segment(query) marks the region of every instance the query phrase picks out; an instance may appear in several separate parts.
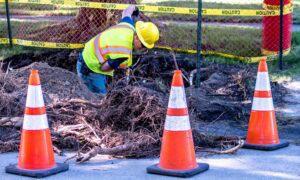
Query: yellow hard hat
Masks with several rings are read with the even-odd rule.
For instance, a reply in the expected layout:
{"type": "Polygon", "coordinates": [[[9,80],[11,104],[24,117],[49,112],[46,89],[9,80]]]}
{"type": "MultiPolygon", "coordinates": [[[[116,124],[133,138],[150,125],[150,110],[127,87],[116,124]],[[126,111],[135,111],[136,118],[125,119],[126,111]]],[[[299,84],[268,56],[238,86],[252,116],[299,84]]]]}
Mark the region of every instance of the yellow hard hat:
{"type": "Polygon", "coordinates": [[[159,31],[157,27],[154,23],[150,22],[148,22],[138,21],[135,26],[137,34],[139,39],[142,43],[143,45],[149,49],[153,48],[155,44],[159,39],[159,31]]]}

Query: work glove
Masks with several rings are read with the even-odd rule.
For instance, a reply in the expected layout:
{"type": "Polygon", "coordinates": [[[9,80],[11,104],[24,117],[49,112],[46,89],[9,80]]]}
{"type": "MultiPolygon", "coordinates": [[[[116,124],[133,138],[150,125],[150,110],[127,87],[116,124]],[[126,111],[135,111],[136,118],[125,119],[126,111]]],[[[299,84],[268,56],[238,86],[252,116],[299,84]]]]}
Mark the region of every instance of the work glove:
{"type": "Polygon", "coordinates": [[[132,16],[138,17],[140,12],[139,13],[139,8],[137,7],[135,7],[135,9],[132,14],[132,16]]]}
{"type": "Polygon", "coordinates": [[[129,58],[119,58],[117,59],[108,59],[108,62],[109,66],[115,70],[117,70],[119,68],[120,64],[121,64],[129,58]]]}
{"type": "Polygon", "coordinates": [[[122,14],[122,18],[127,17],[132,17],[132,16],[134,12],[135,10],[136,12],[136,8],[137,9],[135,5],[131,5],[127,7],[127,8],[123,10],[122,14]]]}

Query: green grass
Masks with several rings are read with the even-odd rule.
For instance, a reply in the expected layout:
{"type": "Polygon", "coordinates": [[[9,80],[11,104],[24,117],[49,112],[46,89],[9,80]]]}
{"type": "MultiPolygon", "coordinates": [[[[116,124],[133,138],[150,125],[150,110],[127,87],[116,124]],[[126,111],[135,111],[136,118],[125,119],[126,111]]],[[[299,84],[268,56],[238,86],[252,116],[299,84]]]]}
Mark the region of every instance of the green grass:
{"type": "MultiPolygon", "coordinates": [[[[250,5],[236,4],[232,5],[232,4],[221,3],[217,3],[203,2],[203,8],[211,8],[228,9],[259,9],[262,7],[259,5],[252,4],[250,5]]],[[[184,0],[180,1],[167,1],[163,2],[149,3],[151,5],[166,6],[183,7],[196,8],[198,7],[198,3],[194,1],[187,0],[184,0]]]]}
{"type": "MultiPolygon", "coordinates": [[[[12,48],[8,46],[10,45],[0,45],[0,67],[1,65],[1,61],[10,57],[21,54],[34,53],[36,55],[42,54],[42,53],[51,51],[53,50],[41,48],[30,47],[26,47],[24,46],[14,45],[12,48]]],[[[53,53],[55,53],[58,51],[54,50],[53,53]]]]}
{"type": "MultiPolygon", "coordinates": [[[[13,37],[17,37],[21,36],[25,34],[29,35],[31,33],[39,29],[41,29],[50,25],[54,23],[52,22],[22,22],[12,21],[11,23],[12,33],[13,37]]],[[[0,29],[0,38],[5,38],[7,37],[6,22],[0,21],[0,27],[5,27],[0,29]]]]}
{"type": "Polygon", "coordinates": [[[294,23],[300,24],[300,2],[299,0],[299,4],[296,4],[294,5],[293,18],[294,23]]]}
{"type": "Polygon", "coordinates": [[[272,74],[272,79],[273,79],[278,81],[287,79],[296,75],[300,76],[300,32],[295,32],[297,33],[293,33],[292,44],[292,48],[291,53],[283,58],[284,65],[284,69],[283,71],[279,71],[278,68],[278,58],[270,64],[270,71],[272,74]]]}
{"type": "Polygon", "coordinates": [[[0,61],[1,61],[9,57],[19,54],[30,52],[27,47],[17,46],[13,46],[15,47],[11,48],[7,45],[0,45],[0,61]]]}
{"type": "MultiPolygon", "coordinates": [[[[262,17],[251,17],[221,16],[211,16],[203,15],[203,21],[208,22],[214,21],[219,22],[253,22],[257,21],[258,23],[261,18],[262,17]]],[[[224,9],[261,9],[263,8],[259,5],[236,5],[220,3],[210,3],[207,2],[203,3],[203,8],[224,9]]],[[[197,21],[197,15],[187,15],[171,14],[173,15],[162,13],[147,13],[150,17],[155,18],[164,19],[168,20],[169,19],[178,20],[193,21],[197,21]]],[[[160,2],[149,4],[152,5],[171,6],[176,7],[180,7],[197,8],[197,2],[191,1],[168,1],[164,2],[160,2]]]]}
{"type": "MultiPolygon", "coordinates": [[[[10,6],[10,12],[11,14],[30,15],[76,15],[79,9],[80,8],[74,7],[61,6],[49,5],[29,4],[19,4],[11,3],[10,6]]],[[[4,15],[6,13],[4,4],[0,4],[0,14],[4,15]]]]}
{"type": "MultiPolygon", "coordinates": [[[[257,29],[249,28],[229,27],[215,26],[203,25],[203,47],[205,50],[212,51],[246,57],[260,56],[261,30],[257,29]]],[[[174,48],[187,49],[196,49],[197,45],[197,28],[195,23],[185,24],[181,24],[171,23],[162,28],[161,29],[161,37],[159,43],[160,46],[166,46],[174,48]]],[[[24,34],[28,36],[38,30],[53,24],[48,22],[12,22],[13,36],[15,38],[20,38],[24,37],[24,34]]],[[[3,28],[0,32],[0,37],[7,37],[6,32],[6,28],[3,28]]],[[[0,22],[0,26],[5,26],[5,22],[0,22]]]]}
{"type": "Polygon", "coordinates": [[[245,64],[244,62],[237,59],[227,58],[215,55],[204,55],[205,61],[217,63],[222,64],[228,64],[232,65],[239,64],[245,64]]]}
{"type": "MultiPolygon", "coordinates": [[[[11,14],[16,15],[26,15],[49,16],[75,16],[77,14],[78,10],[79,9],[59,9],[54,11],[52,10],[30,10],[18,9],[14,9],[11,13],[11,14]]],[[[5,14],[5,9],[0,9],[0,14],[5,14]]]]}
{"type": "MultiPolygon", "coordinates": [[[[48,10],[52,10],[52,11],[60,9],[78,9],[78,8],[63,6],[52,5],[38,4],[29,4],[23,3],[25,4],[21,3],[19,4],[17,3],[10,3],[9,8],[13,11],[15,9],[17,9],[30,10],[28,11],[33,10],[41,10],[39,11],[48,10]]],[[[5,5],[4,4],[0,4],[1,9],[3,7],[4,9],[5,5]]]]}
{"type": "Polygon", "coordinates": [[[0,21],[0,38],[6,38],[7,36],[7,27],[6,22],[4,22],[0,21]]]}
{"type": "MultiPolygon", "coordinates": [[[[62,7],[54,5],[49,5],[27,4],[17,4],[14,3],[10,4],[11,14],[34,15],[56,15],[54,16],[63,15],[70,15],[75,16],[79,8],[66,7],[62,7]]],[[[230,16],[209,16],[203,15],[203,21],[210,22],[214,21],[215,22],[260,22],[261,17],[242,17],[230,16]]],[[[233,4],[217,3],[213,3],[203,2],[203,8],[229,9],[262,9],[262,5],[258,4],[245,5],[233,4]]],[[[156,18],[168,20],[169,19],[177,20],[194,21],[198,20],[196,15],[185,15],[171,14],[173,15],[162,13],[145,13],[150,17],[155,19],[156,18]]],[[[197,2],[192,1],[188,0],[178,1],[174,1],[170,1],[151,3],[148,5],[172,6],[177,7],[184,7],[197,8],[197,2]]],[[[296,3],[294,7],[294,23],[300,23],[300,3],[296,3]]],[[[3,4],[0,4],[0,14],[5,14],[5,9],[3,4]]]]}
{"type": "MultiPolygon", "coordinates": [[[[290,54],[288,56],[284,57],[284,69],[283,71],[279,71],[278,66],[278,59],[273,60],[275,61],[268,62],[269,66],[269,70],[272,81],[276,81],[278,82],[286,80],[290,80],[292,77],[300,75],[300,32],[293,34],[292,44],[293,44],[292,50],[290,54]]],[[[10,48],[6,45],[0,45],[0,61],[9,57],[19,54],[32,52],[37,53],[45,51],[47,49],[33,48],[19,46],[15,46],[12,48],[10,48]]],[[[206,61],[217,62],[215,63],[231,64],[244,63],[242,62],[234,59],[226,58],[218,56],[206,55],[205,58],[206,61]]]]}
{"type": "MultiPolygon", "coordinates": [[[[261,32],[259,29],[246,28],[213,26],[203,26],[203,49],[213,51],[241,56],[260,56],[261,32]]],[[[161,34],[160,45],[165,46],[171,46],[172,48],[189,49],[196,49],[197,45],[197,30],[196,25],[183,25],[169,24],[161,30],[161,34]]]]}
{"type": "MultiPolygon", "coordinates": [[[[280,82],[290,80],[294,77],[296,76],[300,76],[300,32],[295,32],[297,33],[293,33],[292,44],[292,49],[290,53],[286,56],[285,55],[283,59],[284,65],[283,71],[279,70],[278,63],[279,59],[277,57],[271,61],[268,62],[269,70],[272,81],[275,81],[280,82]]],[[[233,64],[244,63],[240,61],[235,59],[221,57],[217,56],[213,56],[209,55],[210,56],[205,56],[205,59],[208,61],[225,64],[233,64]]]]}
{"type": "MultiPolygon", "coordinates": [[[[203,21],[208,22],[245,22],[260,22],[262,18],[260,17],[253,17],[223,16],[210,16],[204,15],[203,17],[203,21]]],[[[242,5],[236,4],[214,3],[210,3],[207,2],[203,3],[203,8],[224,9],[262,9],[262,5],[256,4],[252,4],[242,5]]],[[[155,18],[164,19],[172,19],[191,20],[196,21],[198,16],[194,15],[181,15],[175,14],[173,15],[161,13],[156,13],[154,14],[152,13],[148,15],[155,18]]],[[[158,5],[167,6],[182,7],[197,8],[197,2],[191,1],[168,1],[164,2],[150,3],[150,5],[158,5]]],[[[294,23],[300,23],[300,2],[298,1],[299,3],[294,4],[294,10],[293,15],[294,23]]]]}

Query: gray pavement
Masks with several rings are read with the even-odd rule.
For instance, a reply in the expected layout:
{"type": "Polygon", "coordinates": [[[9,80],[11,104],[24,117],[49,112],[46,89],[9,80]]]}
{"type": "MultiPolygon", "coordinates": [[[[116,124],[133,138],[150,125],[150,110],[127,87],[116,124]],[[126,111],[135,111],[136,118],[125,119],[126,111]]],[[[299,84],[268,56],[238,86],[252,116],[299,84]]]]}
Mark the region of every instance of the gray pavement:
{"type": "Polygon", "coordinates": [[[291,81],[289,82],[283,83],[283,86],[287,89],[288,93],[287,94],[284,98],[285,105],[282,109],[281,107],[280,110],[283,114],[283,116],[286,118],[297,120],[300,121],[300,76],[298,76],[291,81]]]}
{"type": "MultiPolygon", "coordinates": [[[[287,148],[270,152],[241,149],[235,155],[213,155],[205,157],[198,156],[198,162],[205,162],[210,164],[210,170],[198,175],[194,176],[193,179],[241,179],[300,179],[300,146],[291,145],[287,148]]],[[[114,159],[107,156],[99,156],[84,164],[77,164],[74,162],[70,162],[70,170],[66,172],[46,178],[46,179],[61,180],[70,179],[74,180],[79,179],[116,179],[120,180],[127,179],[177,179],[163,176],[146,174],[146,167],[158,162],[158,159],[114,159]]],[[[5,154],[0,154],[0,180],[31,179],[23,177],[7,174],[4,171],[4,167],[11,163],[17,163],[17,153],[7,153],[5,154]]],[[[57,161],[61,162],[68,157],[72,156],[74,153],[67,153],[65,157],[57,157],[57,161]]]]}

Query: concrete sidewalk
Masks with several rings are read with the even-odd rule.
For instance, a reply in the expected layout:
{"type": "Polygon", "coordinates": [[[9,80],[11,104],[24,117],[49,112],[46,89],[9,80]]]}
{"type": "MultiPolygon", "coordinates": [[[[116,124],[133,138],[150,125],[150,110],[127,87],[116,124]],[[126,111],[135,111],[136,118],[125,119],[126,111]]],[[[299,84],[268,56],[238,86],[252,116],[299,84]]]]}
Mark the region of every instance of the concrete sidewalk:
{"type": "MultiPolygon", "coordinates": [[[[209,163],[210,167],[210,170],[198,175],[194,176],[193,179],[233,179],[300,179],[300,146],[291,145],[287,148],[270,152],[259,151],[240,149],[236,155],[216,155],[205,157],[200,157],[197,161],[209,163]]],[[[72,180],[79,179],[116,179],[120,180],[127,179],[136,179],[140,180],[145,179],[176,179],[163,176],[146,174],[146,167],[158,162],[158,159],[120,159],[109,159],[108,156],[99,156],[87,163],[78,165],[73,162],[70,163],[70,170],[66,172],[46,178],[47,179],[59,180],[72,179],[72,180]]],[[[23,177],[7,174],[3,170],[8,164],[17,162],[17,153],[9,153],[5,154],[0,154],[0,180],[31,179],[23,177]]],[[[60,162],[74,154],[69,152],[65,157],[57,157],[57,161],[60,162]]]]}

